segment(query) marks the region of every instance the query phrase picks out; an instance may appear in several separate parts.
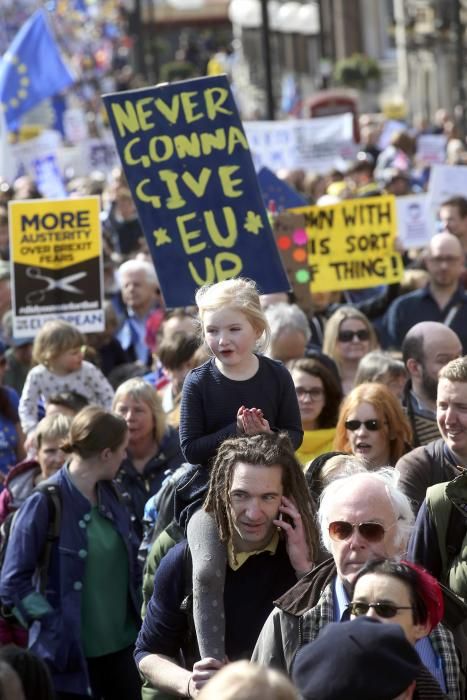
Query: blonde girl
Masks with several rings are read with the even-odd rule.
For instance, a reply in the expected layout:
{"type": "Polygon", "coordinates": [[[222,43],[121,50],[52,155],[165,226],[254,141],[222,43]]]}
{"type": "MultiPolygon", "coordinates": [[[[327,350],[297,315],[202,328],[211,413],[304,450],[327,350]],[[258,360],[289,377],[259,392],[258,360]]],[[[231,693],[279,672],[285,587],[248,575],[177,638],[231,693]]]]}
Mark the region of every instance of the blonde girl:
{"type": "MultiPolygon", "coordinates": [[[[281,363],[259,354],[269,341],[269,328],[260,304],[258,292],[253,281],[237,278],[202,287],[196,294],[203,338],[212,356],[207,362],[191,371],[184,382],[181,408],[180,441],[186,460],[200,467],[201,480],[207,487],[209,468],[217,449],[224,440],[239,435],[249,435],[280,430],[287,431],[295,449],[299,448],[303,437],[299,408],[291,375],[281,363]]],[[[209,656],[222,660],[224,656],[223,589],[226,560],[225,547],[221,544],[213,518],[203,510],[198,510],[188,522],[188,539],[193,560],[194,617],[201,658],[209,656]]],[[[283,504],[280,509],[288,510],[283,504]]]]}
{"type": "Polygon", "coordinates": [[[45,323],[39,331],[33,343],[33,361],[35,365],[28,374],[19,404],[19,414],[23,431],[28,435],[28,443],[31,444],[31,437],[38,422],[38,407],[41,402],[45,403],[50,396],[64,392],[77,392],[86,398],[88,402],[106,408],[112,407],[113,389],[99,369],[92,364],[83,360],[84,337],[72,324],[61,320],[53,320],[45,323]]]}

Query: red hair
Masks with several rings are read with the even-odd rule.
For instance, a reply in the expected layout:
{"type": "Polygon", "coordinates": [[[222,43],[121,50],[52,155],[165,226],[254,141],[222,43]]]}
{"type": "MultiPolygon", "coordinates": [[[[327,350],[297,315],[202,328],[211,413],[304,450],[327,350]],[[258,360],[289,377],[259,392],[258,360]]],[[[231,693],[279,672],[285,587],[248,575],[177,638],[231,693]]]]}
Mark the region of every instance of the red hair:
{"type": "Polygon", "coordinates": [[[426,570],[420,566],[412,562],[402,560],[402,563],[411,569],[416,573],[418,580],[418,592],[423,600],[427,610],[427,616],[431,627],[430,632],[440,623],[444,615],[444,601],[442,591],[438,581],[426,570]]]}
{"type": "Polygon", "coordinates": [[[353,410],[362,403],[367,403],[373,406],[380,420],[387,424],[383,426],[389,443],[390,462],[393,467],[397,461],[410,447],[412,433],[409,421],[405,415],[399,402],[393,394],[385,385],[374,382],[359,384],[346,397],[341,405],[334,443],[334,449],[340,451],[351,452],[350,444],[345,426],[348,417],[353,410]]]}

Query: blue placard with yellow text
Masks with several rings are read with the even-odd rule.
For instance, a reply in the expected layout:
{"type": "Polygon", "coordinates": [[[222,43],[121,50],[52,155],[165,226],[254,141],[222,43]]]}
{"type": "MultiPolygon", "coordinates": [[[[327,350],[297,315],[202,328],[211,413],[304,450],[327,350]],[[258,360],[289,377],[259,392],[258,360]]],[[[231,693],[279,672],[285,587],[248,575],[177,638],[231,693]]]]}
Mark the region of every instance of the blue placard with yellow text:
{"type": "Polygon", "coordinates": [[[248,277],[255,280],[262,294],[288,290],[290,286],[275,244],[256,176],[249,148],[226,76],[213,76],[137,90],[110,94],[103,97],[124,171],[133,195],[158,276],[165,302],[168,307],[185,306],[193,303],[196,289],[200,286],[236,276],[248,277]]]}

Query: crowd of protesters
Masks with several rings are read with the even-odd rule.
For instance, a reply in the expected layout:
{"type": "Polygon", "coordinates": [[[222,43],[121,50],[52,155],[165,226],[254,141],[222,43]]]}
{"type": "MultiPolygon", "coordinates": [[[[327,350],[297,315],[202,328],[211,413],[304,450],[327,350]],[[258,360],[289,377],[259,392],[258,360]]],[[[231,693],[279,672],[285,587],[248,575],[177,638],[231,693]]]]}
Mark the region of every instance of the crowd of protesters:
{"type": "MultiPolygon", "coordinates": [[[[467,195],[447,198],[438,211],[438,231],[423,249],[403,250],[404,280],[382,287],[312,295],[312,309],[302,310],[291,293],[260,295],[253,281],[237,278],[198,289],[195,306],[167,310],[128,186],[120,170],[68,182],[69,195],[99,194],[102,202],[106,330],[86,335],[61,319],[47,322],[33,339],[13,337],[8,243],[0,238],[0,697],[123,700],[176,697],[326,699],[465,698],[467,658],[467,526],[467,295],[465,291],[467,238],[467,195]]],[[[323,176],[297,171],[281,174],[311,203],[320,205],[358,197],[422,192],[429,184],[429,169],[415,158],[417,133],[409,130],[395,134],[386,148],[377,147],[381,122],[362,117],[360,152],[354,161],[323,176]]],[[[425,132],[447,135],[446,163],[463,164],[467,149],[449,115],[440,111],[425,132]]],[[[31,177],[0,185],[0,228],[8,226],[8,201],[40,197],[31,177]]]]}

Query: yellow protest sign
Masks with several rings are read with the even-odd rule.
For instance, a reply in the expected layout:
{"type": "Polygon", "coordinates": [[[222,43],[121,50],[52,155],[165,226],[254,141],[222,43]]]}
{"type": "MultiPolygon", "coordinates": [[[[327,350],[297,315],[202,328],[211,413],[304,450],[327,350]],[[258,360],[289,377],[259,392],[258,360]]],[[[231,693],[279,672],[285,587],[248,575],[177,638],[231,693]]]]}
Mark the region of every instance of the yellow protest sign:
{"type": "Polygon", "coordinates": [[[10,245],[12,270],[14,337],[26,337],[32,335],[50,318],[61,318],[78,326],[84,332],[94,332],[104,330],[103,297],[102,250],[100,220],[100,202],[98,197],[88,197],[80,199],[50,200],[41,199],[9,202],[10,245]]]}
{"type": "Polygon", "coordinates": [[[10,204],[10,224],[12,232],[11,243],[11,255],[15,262],[27,265],[36,265],[49,269],[58,269],[100,256],[101,246],[98,196],[80,199],[48,200],[43,199],[20,201],[15,201],[10,204]]]}
{"type": "Polygon", "coordinates": [[[284,233],[275,236],[294,289],[305,285],[312,293],[366,288],[401,281],[403,270],[402,258],[395,248],[397,224],[395,201],[393,195],[367,198],[346,200],[336,204],[322,207],[312,206],[290,210],[293,222],[284,233]]]}

